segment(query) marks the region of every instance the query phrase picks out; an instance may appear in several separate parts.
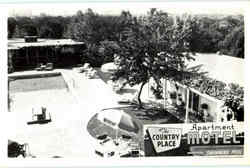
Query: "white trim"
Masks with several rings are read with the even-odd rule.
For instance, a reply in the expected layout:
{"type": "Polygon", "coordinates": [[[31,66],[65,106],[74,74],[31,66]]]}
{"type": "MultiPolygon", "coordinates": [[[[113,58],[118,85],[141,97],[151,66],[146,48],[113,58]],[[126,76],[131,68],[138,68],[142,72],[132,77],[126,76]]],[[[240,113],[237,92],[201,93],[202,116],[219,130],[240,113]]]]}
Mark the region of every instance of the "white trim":
{"type": "MultiPolygon", "coordinates": [[[[202,93],[199,91],[193,88],[188,87],[185,85],[181,84],[177,82],[174,82],[179,86],[180,86],[185,89],[193,92],[194,93],[195,93],[202,97],[218,104],[220,104],[224,101],[222,100],[220,100],[206,94],[202,93]]],[[[166,94],[164,94],[164,90],[166,90],[165,93],[167,93],[168,89],[167,91],[166,85],[163,85],[163,92],[164,96],[163,97],[167,100],[164,100],[164,102],[168,100],[167,99],[166,94]]],[[[148,89],[148,93],[150,92],[150,88],[151,84],[149,81],[148,86],[149,84],[148,89]]],[[[170,83],[174,81],[167,80],[165,79],[166,82],[170,82],[170,83]]],[[[189,96],[188,96],[186,101],[189,103],[189,96]]],[[[187,108],[190,110],[193,110],[191,109],[187,108]]],[[[200,102],[200,99],[199,100],[200,102]]]]}
{"type": "Polygon", "coordinates": [[[188,123],[188,119],[189,107],[188,109],[189,105],[189,96],[190,90],[188,88],[186,89],[187,93],[186,106],[185,122],[186,123],[188,123]]]}
{"type": "Polygon", "coordinates": [[[166,96],[167,91],[166,80],[165,78],[164,80],[163,93],[164,94],[163,99],[164,97],[164,109],[166,109],[166,98],[167,94],[166,96]]]}
{"type": "MultiPolygon", "coordinates": [[[[190,90],[195,93],[209,100],[217,103],[221,103],[223,101],[221,100],[220,100],[206,94],[202,93],[199,91],[193,88],[191,88],[189,87],[190,90]]],[[[177,82],[176,83],[176,84],[184,88],[189,88],[185,85],[181,84],[177,82]]]]}
{"type": "MultiPolygon", "coordinates": [[[[193,88],[188,87],[185,85],[183,85],[177,82],[175,82],[178,86],[182,87],[187,93],[186,106],[185,123],[188,123],[188,120],[189,112],[197,112],[193,110],[193,97],[192,95],[191,104],[191,108],[189,108],[189,103],[190,91],[198,95],[199,97],[200,95],[199,99],[199,103],[198,101],[199,105],[201,101],[201,98],[204,98],[215,103],[216,103],[216,119],[214,120],[218,121],[218,117],[220,112],[220,106],[223,102],[223,101],[210,96],[206,94],[202,93],[199,91],[193,88]]],[[[166,93],[167,91],[166,85],[163,85],[163,94],[165,90],[166,93]]],[[[172,82],[174,81],[165,80],[171,83],[172,82]]],[[[164,94],[164,98],[166,99],[166,94],[164,94]]],[[[165,100],[164,101],[165,103],[165,100]]]]}

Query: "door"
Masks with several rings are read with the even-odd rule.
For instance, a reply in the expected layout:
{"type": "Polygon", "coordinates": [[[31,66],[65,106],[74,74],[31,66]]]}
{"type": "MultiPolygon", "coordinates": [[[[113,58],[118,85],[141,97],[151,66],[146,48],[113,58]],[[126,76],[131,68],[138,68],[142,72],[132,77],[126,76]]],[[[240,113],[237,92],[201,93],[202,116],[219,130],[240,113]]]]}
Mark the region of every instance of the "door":
{"type": "Polygon", "coordinates": [[[189,109],[193,112],[198,112],[199,111],[199,107],[200,97],[199,95],[191,91],[190,90],[189,99],[189,109]]]}

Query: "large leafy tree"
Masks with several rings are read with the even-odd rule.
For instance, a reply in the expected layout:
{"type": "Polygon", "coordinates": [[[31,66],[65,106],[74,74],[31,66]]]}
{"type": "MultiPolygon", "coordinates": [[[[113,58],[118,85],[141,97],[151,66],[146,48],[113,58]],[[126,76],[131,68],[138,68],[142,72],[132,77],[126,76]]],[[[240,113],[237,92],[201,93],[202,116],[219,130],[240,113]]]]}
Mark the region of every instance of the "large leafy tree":
{"type": "Polygon", "coordinates": [[[83,60],[89,62],[93,66],[100,66],[102,62],[99,57],[99,53],[98,52],[99,48],[99,44],[102,39],[103,33],[100,33],[101,23],[97,20],[99,20],[99,16],[90,9],[88,9],[84,14],[82,11],[78,11],[75,16],[72,17],[71,21],[68,26],[67,31],[65,35],[67,38],[71,38],[76,40],[79,41],[85,42],[87,48],[83,53],[83,60]]]}
{"type": "Polygon", "coordinates": [[[98,44],[101,41],[105,40],[105,33],[106,27],[107,25],[102,17],[96,13],[94,13],[91,9],[87,9],[87,10],[84,14],[82,11],[78,11],[76,14],[72,19],[68,26],[68,31],[66,35],[67,36],[76,40],[88,43],[90,45],[94,44],[98,44]]]}
{"type": "Polygon", "coordinates": [[[38,32],[38,36],[42,38],[50,38],[59,39],[63,37],[64,31],[65,31],[67,27],[66,25],[67,25],[69,21],[69,17],[53,16],[49,16],[45,14],[39,14],[41,15],[33,18],[34,23],[37,27],[38,32]]]}
{"type": "Polygon", "coordinates": [[[27,35],[30,36],[37,35],[37,31],[36,26],[32,20],[31,18],[27,17],[17,17],[15,18],[16,22],[15,31],[14,31],[12,36],[15,37],[20,37],[22,38],[27,35]]]}
{"type": "Polygon", "coordinates": [[[9,38],[14,37],[18,37],[22,38],[27,35],[31,35],[29,36],[35,35],[40,37],[41,38],[52,38],[59,39],[63,37],[64,31],[67,31],[66,30],[70,17],[53,16],[49,16],[45,14],[40,14],[39,16],[31,17],[22,16],[12,17],[8,18],[8,36],[9,38]]]}
{"type": "Polygon", "coordinates": [[[188,69],[185,62],[193,58],[189,55],[190,50],[188,41],[190,40],[191,26],[193,20],[187,16],[183,19],[176,17],[174,24],[170,24],[168,14],[161,11],[157,11],[156,9],[151,9],[147,16],[139,19],[134,18],[132,26],[126,31],[123,33],[127,40],[123,40],[120,44],[121,49],[116,59],[116,64],[118,65],[118,69],[113,76],[113,80],[117,80],[121,77],[127,80],[125,82],[131,86],[140,85],[140,87],[137,98],[139,107],[142,108],[141,94],[143,87],[152,77],[159,86],[160,84],[160,79],[164,78],[175,81],[181,81],[186,79],[195,77],[198,73],[196,68],[192,68],[188,69]]]}
{"type": "Polygon", "coordinates": [[[87,49],[83,53],[83,61],[87,61],[93,66],[100,66],[104,63],[108,61],[109,62],[113,60],[113,54],[116,49],[119,48],[117,42],[121,40],[122,38],[121,32],[129,25],[131,21],[132,15],[128,12],[123,11],[120,16],[100,15],[94,12],[89,8],[86,12],[78,11],[75,16],[73,16],[69,25],[68,26],[68,30],[65,36],[74,39],[78,41],[83,41],[87,45],[87,49]]]}
{"type": "Polygon", "coordinates": [[[235,28],[226,36],[224,40],[219,43],[220,47],[221,47],[221,51],[225,54],[226,54],[242,58],[244,58],[244,26],[240,26],[235,28]]]}

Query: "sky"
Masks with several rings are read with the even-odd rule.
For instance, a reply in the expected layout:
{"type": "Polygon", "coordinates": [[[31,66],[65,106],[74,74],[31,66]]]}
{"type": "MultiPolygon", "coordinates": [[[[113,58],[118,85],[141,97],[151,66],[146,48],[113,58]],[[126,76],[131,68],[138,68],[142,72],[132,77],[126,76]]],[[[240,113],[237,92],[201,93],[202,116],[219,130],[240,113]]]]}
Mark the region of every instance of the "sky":
{"type": "Polygon", "coordinates": [[[189,2],[158,2],[152,3],[154,2],[118,2],[96,3],[98,2],[93,3],[87,2],[89,3],[67,3],[61,4],[63,3],[49,4],[21,4],[11,5],[9,11],[9,16],[17,16],[15,15],[24,16],[22,15],[29,16],[36,16],[42,13],[49,15],[60,16],[64,16],[73,15],[79,10],[85,11],[86,9],[91,8],[95,12],[99,14],[119,15],[122,10],[128,10],[134,15],[145,15],[147,11],[151,8],[157,8],[166,12],[176,14],[188,13],[193,14],[242,14],[244,10],[244,3],[240,3],[232,2],[228,3],[224,2],[213,2],[215,1],[210,2],[206,1],[207,2],[194,2],[189,2]]]}

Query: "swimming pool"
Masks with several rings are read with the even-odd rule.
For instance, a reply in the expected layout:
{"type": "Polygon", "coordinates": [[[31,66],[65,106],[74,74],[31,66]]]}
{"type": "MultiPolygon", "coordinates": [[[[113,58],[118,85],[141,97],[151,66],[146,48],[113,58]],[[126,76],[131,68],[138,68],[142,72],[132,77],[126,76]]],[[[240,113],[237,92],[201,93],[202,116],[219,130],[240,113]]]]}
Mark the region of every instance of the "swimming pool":
{"type": "MultiPolygon", "coordinates": [[[[66,75],[62,73],[56,73],[54,74],[22,74],[9,77],[15,80],[10,80],[9,90],[11,99],[9,114],[11,121],[7,127],[12,129],[7,137],[21,143],[28,143],[32,154],[37,157],[48,157],[59,156],[64,157],[71,154],[69,150],[76,148],[72,147],[74,141],[77,134],[73,132],[76,128],[83,129],[79,126],[81,122],[80,117],[81,114],[75,98],[72,94],[68,87],[66,75]],[[39,125],[41,124],[28,125],[27,122],[33,121],[33,113],[39,113],[41,107],[45,107],[51,117],[52,121],[46,124],[39,125]]],[[[79,134],[79,130],[75,131],[79,134]]]]}
{"type": "Polygon", "coordinates": [[[64,89],[66,89],[68,88],[66,83],[61,73],[49,73],[47,74],[39,74],[25,75],[15,76],[9,77],[9,91],[10,93],[25,92],[35,91],[44,90],[64,89]]]}

